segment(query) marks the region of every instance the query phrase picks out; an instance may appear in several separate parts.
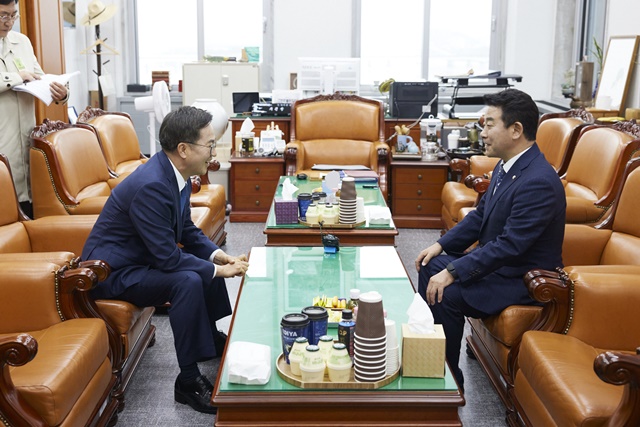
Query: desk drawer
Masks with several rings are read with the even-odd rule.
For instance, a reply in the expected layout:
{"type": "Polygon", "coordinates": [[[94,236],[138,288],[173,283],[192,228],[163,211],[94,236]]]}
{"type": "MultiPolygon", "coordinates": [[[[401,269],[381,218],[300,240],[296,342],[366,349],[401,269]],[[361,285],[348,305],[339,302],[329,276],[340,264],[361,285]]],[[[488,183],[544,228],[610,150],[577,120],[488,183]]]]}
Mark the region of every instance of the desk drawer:
{"type": "Polygon", "coordinates": [[[271,204],[273,200],[273,193],[270,195],[264,195],[242,196],[236,197],[233,209],[239,211],[261,211],[268,212],[270,208],[271,204]]]}
{"type": "Polygon", "coordinates": [[[234,191],[236,195],[252,197],[257,196],[268,196],[273,198],[278,184],[278,180],[271,180],[271,181],[251,179],[252,180],[236,180],[234,191]]]}
{"type": "Polygon", "coordinates": [[[442,204],[440,200],[427,200],[406,199],[396,200],[393,206],[393,215],[432,215],[437,216],[441,215],[442,204]]]}
{"type": "Polygon", "coordinates": [[[393,176],[394,182],[401,183],[442,183],[446,182],[446,170],[442,168],[435,169],[429,169],[422,167],[416,167],[414,168],[400,168],[394,172],[393,176]]]}
{"type": "Polygon", "coordinates": [[[236,181],[249,180],[254,180],[258,179],[263,180],[273,180],[277,182],[281,175],[283,175],[283,168],[281,164],[258,164],[254,163],[252,164],[234,163],[232,167],[236,169],[234,173],[236,181]]]}
{"type": "Polygon", "coordinates": [[[443,185],[439,184],[400,184],[395,187],[395,191],[393,193],[393,197],[399,199],[417,199],[424,200],[429,199],[440,200],[442,191],[443,185]]]}

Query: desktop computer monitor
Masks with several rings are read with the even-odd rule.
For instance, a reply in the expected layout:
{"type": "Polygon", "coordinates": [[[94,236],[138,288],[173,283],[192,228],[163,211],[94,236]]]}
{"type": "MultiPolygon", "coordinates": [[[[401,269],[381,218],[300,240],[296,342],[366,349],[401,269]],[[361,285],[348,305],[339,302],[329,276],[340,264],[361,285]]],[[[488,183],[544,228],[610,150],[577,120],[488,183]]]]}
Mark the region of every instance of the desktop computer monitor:
{"type": "Polygon", "coordinates": [[[244,113],[251,112],[254,104],[259,103],[259,92],[235,92],[232,94],[233,100],[233,110],[235,114],[240,114],[244,113]]]}
{"type": "Polygon", "coordinates": [[[432,114],[435,118],[438,113],[438,82],[394,82],[391,87],[390,92],[389,109],[391,117],[406,118],[412,118],[416,119],[422,115],[422,107],[428,105],[431,101],[430,110],[425,113],[425,118],[432,114]]]}

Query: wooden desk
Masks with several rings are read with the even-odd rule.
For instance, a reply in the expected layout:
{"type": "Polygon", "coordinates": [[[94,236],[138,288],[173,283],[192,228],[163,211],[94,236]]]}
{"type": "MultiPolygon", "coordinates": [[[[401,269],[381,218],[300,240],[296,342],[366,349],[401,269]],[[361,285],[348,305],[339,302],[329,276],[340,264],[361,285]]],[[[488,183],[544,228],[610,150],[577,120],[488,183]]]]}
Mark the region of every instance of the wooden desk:
{"type": "MultiPolygon", "coordinates": [[[[347,296],[350,288],[356,287],[363,292],[375,290],[381,293],[389,318],[396,321],[397,333],[401,338],[401,324],[406,318],[406,310],[414,297],[414,290],[394,247],[359,247],[343,248],[335,255],[325,256],[321,247],[270,247],[252,248],[250,255],[250,269],[242,282],[232,320],[227,349],[236,341],[247,341],[271,347],[272,370],[269,382],[264,385],[241,385],[228,383],[228,353],[223,354],[219,373],[215,385],[212,402],[218,409],[215,425],[219,427],[274,426],[394,426],[462,426],[457,409],[465,403],[448,368],[444,378],[417,378],[399,377],[389,384],[377,390],[348,389],[336,390],[329,389],[319,390],[298,388],[284,381],[277,372],[275,362],[282,351],[279,324],[283,314],[299,311],[310,304],[314,296],[321,294],[347,296]]],[[[337,337],[336,327],[328,329],[329,335],[337,337]]]]}
{"type": "MultiPolygon", "coordinates": [[[[320,229],[298,224],[276,224],[273,203],[268,214],[264,232],[267,238],[266,246],[298,246],[302,245],[317,246],[321,245],[320,229]]],[[[350,229],[336,228],[328,228],[323,231],[336,235],[340,240],[340,246],[395,245],[395,237],[399,234],[393,222],[389,225],[365,225],[350,229]]],[[[363,188],[363,186],[371,183],[356,183],[358,195],[364,197],[365,209],[369,206],[386,206],[386,202],[379,188],[363,188]]],[[[304,180],[300,181],[293,177],[284,177],[280,177],[280,182],[288,178],[299,188],[299,192],[306,192],[311,193],[314,188],[321,186],[321,181],[304,180]]],[[[282,187],[278,186],[275,193],[276,198],[280,196],[282,187]]]]}

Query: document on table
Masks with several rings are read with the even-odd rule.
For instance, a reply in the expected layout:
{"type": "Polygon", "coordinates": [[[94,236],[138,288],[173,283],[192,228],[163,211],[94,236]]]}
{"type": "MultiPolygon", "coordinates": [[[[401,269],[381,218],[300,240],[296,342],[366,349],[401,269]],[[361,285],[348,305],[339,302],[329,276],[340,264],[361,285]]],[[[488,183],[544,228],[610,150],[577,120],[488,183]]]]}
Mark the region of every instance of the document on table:
{"type": "Polygon", "coordinates": [[[17,85],[12,88],[15,91],[27,92],[43,101],[47,106],[50,105],[53,100],[50,89],[50,83],[54,82],[58,82],[65,85],[73,76],[80,74],[80,71],[74,71],[76,72],[59,75],[48,74],[42,75],[40,80],[36,80],[17,85]]]}

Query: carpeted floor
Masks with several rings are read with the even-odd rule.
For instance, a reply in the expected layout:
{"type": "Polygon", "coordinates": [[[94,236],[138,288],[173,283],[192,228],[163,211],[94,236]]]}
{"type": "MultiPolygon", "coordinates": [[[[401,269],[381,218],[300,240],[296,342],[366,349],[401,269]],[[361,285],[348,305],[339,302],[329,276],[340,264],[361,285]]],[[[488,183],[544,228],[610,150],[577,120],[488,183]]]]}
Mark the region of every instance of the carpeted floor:
{"type": "MultiPolygon", "coordinates": [[[[147,350],[127,389],[125,409],[119,415],[117,426],[212,426],[215,421],[215,415],[201,414],[184,405],[175,402],[173,396],[174,381],[179,372],[169,323],[167,314],[155,314],[153,323],[157,326],[156,344],[147,350]]],[[[463,346],[461,359],[461,368],[465,374],[466,404],[459,412],[463,425],[473,427],[492,427],[505,425],[505,410],[478,363],[465,355],[463,346]]],[[[417,273],[413,264],[417,254],[439,238],[439,230],[400,229],[396,239],[397,249],[413,284],[417,288],[417,273]]],[[[227,223],[226,227],[228,234],[227,242],[223,249],[230,254],[248,253],[252,247],[264,246],[263,223],[227,223]]],[[[219,359],[201,364],[201,371],[212,379],[217,374],[219,359]]],[[[239,289],[240,279],[228,279],[227,284],[233,307],[239,289]]],[[[218,322],[221,329],[228,330],[231,316],[218,322]]]]}

